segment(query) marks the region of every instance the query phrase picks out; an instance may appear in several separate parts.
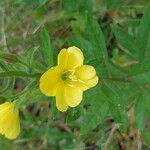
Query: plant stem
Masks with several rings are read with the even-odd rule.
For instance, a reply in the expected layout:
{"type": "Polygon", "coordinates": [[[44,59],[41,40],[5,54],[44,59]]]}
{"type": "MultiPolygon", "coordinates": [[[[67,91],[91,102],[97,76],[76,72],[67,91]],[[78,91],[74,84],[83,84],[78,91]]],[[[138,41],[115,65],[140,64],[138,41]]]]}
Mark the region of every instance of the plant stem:
{"type": "Polygon", "coordinates": [[[2,39],[1,42],[2,46],[4,46],[4,50],[7,51],[8,51],[7,46],[6,38],[5,31],[5,8],[4,7],[0,7],[1,21],[1,30],[0,28],[1,32],[2,39]]]}
{"type": "Polygon", "coordinates": [[[8,71],[6,72],[0,72],[0,78],[5,77],[15,77],[13,76],[18,77],[24,77],[35,78],[39,78],[41,75],[41,73],[37,73],[31,74],[21,71],[8,71]]]}
{"type": "Polygon", "coordinates": [[[109,150],[108,147],[110,144],[112,140],[114,134],[119,127],[119,125],[118,124],[114,124],[111,130],[107,140],[104,146],[103,150],[109,150]]]}

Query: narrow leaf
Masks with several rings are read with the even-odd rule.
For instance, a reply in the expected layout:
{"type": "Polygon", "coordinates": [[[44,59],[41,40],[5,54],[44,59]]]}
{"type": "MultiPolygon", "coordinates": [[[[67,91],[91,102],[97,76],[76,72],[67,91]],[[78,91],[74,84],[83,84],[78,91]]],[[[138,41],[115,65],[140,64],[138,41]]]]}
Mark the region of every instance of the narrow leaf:
{"type": "Polygon", "coordinates": [[[147,8],[143,17],[140,24],[138,32],[136,39],[137,42],[136,42],[139,48],[139,53],[138,57],[139,55],[139,60],[142,61],[144,60],[145,55],[146,47],[149,41],[147,40],[150,38],[148,38],[150,34],[150,6],[147,7],[149,8],[147,8]]]}
{"type": "Polygon", "coordinates": [[[95,56],[96,59],[101,63],[103,63],[103,65],[106,71],[107,71],[107,75],[110,76],[109,63],[108,58],[107,47],[106,49],[105,39],[101,29],[99,25],[94,19],[91,15],[88,15],[87,17],[87,21],[85,30],[86,36],[91,43],[93,47],[93,52],[95,56]]]}
{"type": "Polygon", "coordinates": [[[108,105],[106,103],[102,103],[104,104],[94,106],[89,109],[87,113],[84,117],[83,124],[82,122],[81,129],[81,134],[85,134],[87,133],[98,126],[98,125],[103,123],[105,118],[108,113],[108,105]]]}
{"type": "Polygon", "coordinates": [[[133,54],[131,55],[135,58],[137,57],[136,54],[137,52],[138,54],[139,48],[137,46],[135,41],[132,36],[128,34],[128,33],[124,31],[120,28],[116,26],[112,28],[115,35],[117,39],[117,40],[120,44],[122,46],[129,52],[127,53],[133,54]]]}
{"type": "Polygon", "coordinates": [[[9,71],[5,72],[0,72],[0,78],[3,77],[12,77],[16,76],[19,77],[19,76],[23,77],[36,78],[40,77],[42,75],[40,73],[30,74],[26,72],[18,71],[9,71]]]}
{"type": "Polygon", "coordinates": [[[53,55],[53,51],[52,46],[50,41],[50,37],[48,31],[47,32],[46,28],[42,28],[40,34],[40,43],[41,41],[40,46],[41,44],[40,50],[43,57],[44,61],[48,67],[55,65],[54,64],[53,55]]]}

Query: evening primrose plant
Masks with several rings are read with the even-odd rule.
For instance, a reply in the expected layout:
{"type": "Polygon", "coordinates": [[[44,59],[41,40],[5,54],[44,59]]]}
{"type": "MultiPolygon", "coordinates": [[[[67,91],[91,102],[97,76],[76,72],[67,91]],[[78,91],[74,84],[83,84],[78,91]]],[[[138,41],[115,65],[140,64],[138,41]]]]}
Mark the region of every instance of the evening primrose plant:
{"type": "Polygon", "coordinates": [[[74,149],[85,150],[83,149],[122,150],[134,150],[143,148],[148,149],[150,144],[150,130],[149,126],[150,106],[150,37],[150,7],[145,5],[141,7],[133,5],[130,0],[121,3],[119,0],[94,1],[90,0],[65,0],[61,1],[57,0],[47,1],[20,0],[15,3],[11,0],[5,1],[10,3],[3,9],[0,8],[0,17],[2,21],[2,33],[0,33],[0,119],[0,149],[40,149],[58,149],[63,150],[74,149]],[[14,10],[18,6],[19,16],[14,10]],[[14,4],[14,7],[9,8],[9,4],[14,4]],[[4,16],[10,14],[10,19],[4,16]],[[22,6],[21,1],[25,1],[22,6]],[[20,15],[26,12],[26,15],[20,15]],[[2,148],[8,146],[7,148],[2,148]]]}
{"type": "MultiPolygon", "coordinates": [[[[81,101],[83,97],[83,91],[95,86],[98,82],[98,78],[95,71],[94,67],[87,65],[83,65],[84,57],[82,51],[78,48],[74,46],[73,46],[66,49],[65,48],[61,50],[58,56],[58,66],[53,67],[51,68],[42,75],[40,79],[40,83],[39,87],[43,94],[47,96],[56,96],[56,105],[58,109],[59,110],[63,112],[67,110],[68,106],[73,107],[75,107],[80,104],[81,101]]],[[[4,135],[5,135],[6,138],[10,139],[14,139],[19,135],[20,131],[19,110],[14,108],[15,103],[11,102],[4,102],[6,103],[0,105],[0,133],[4,135]]]]}

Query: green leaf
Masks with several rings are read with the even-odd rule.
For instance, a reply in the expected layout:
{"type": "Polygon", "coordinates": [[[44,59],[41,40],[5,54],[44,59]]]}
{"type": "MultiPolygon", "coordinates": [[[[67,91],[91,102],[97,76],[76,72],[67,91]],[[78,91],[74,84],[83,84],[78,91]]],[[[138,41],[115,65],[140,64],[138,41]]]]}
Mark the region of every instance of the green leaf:
{"type": "Polygon", "coordinates": [[[81,129],[81,134],[85,134],[90,133],[88,132],[95,128],[99,125],[103,123],[105,118],[108,113],[108,107],[107,103],[104,103],[100,105],[91,106],[88,111],[86,115],[84,117],[83,124],[82,122],[81,129]]]}
{"type": "Polygon", "coordinates": [[[90,0],[79,0],[81,1],[75,0],[62,0],[62,5],[66,12],[67,11],[69,13],[78,13],[76,12],[85,13],[87,11],[90,13],[92,13],[92,1],[90,0]]]}
{"type": "MultiPolygon", "coordinates": [[[[106,98],[104,94],[102,93],[101,88],[101,84],[99,84],[94,88],[93,88],[84,94],[84,98],[82,102],[82,104],[85,106],[89,106],[86,108],[88,108],[83,116],[83,119],[81,123],[81,134],[88,134],[91,130],[95,128],[99,125],[102,125],[106,116],[108,113],[108,108],[106,98]],[[92,117],[92,121],[91,119],[92,117]]],[[[84,111],[82,108],[82,112],[84,111]]],[[[82,115],[81,116],[82,118],[82,115]]]]}
{"type": "MultiPolygon", "coordinates": [[[[32,99],[30,98],[33,93],[37,88],[36,89],[37,83],[36,79],[35,81],[32,82],[27,86],[25,88],[20,94],[20,95],[15,102],[15,109],[17,109],[21,107],[22,105],[26,103],[30,100],[32,99]]],[[[38,94],[34,95],[34,96],[38,96],[36,95],[38,94]]]]}
{"type": "Polygon", "coordinates": [[[129,79],[130,83],[132,81],[138,85],[142,84],[146,84],[150,83],[150,77],[149,79],[150,71],[150,61],[148,60],[146,61],[144,61],[140,63],[133,65],[130,66],[124,69],[125,73],[126,71],[126,76],[125,74],[124,79],[129,79]]]}
{"type": "Polygon", "coordinates": [[[120,1],[116,0],[106,0],[106,4],[108,9],[114,9],[118,7],[118,2],[120,1]]]}
{"type": "Polygon", "coordinates": [[[120,95],[118,87],[113,83],[111,82],[107,82],[105,81],[102,86],[102,90],[104,94],[106,97],[105,101],[106,100],[108,102],[110,113],[115,121],[115,122],[119,123],[120,127],[120,131],[122,132],[126,132],[128,125],[127,113],[125,111],[124,105],[122,104],[123,102],[121,101],[123,101],[120,95]]]}
{"type": "Polygon", "coordinates": [[[35,52],[39,52],[36,50],[39,50],[39,46],[36,47],[34,47],[27,50],[24,55],[24,59],[28,67],[29,68],[27,68],[30,73],[41,72],[45,71],[47,68],[45,65],[43,65],[39,59],[38,57],[37,59],[38,53],[35,52]]]}
{"type": "Polygon", "coordinates": [[[2,83],[1,85],[2,89],[0,91],[0,95],[6,95],[6,93],[8,97],[9,93],[11,95],[14,88],[15,80],[15,78],[10,78],[6,79],[3,79],[4,84],[4,88],[2,83]]]}
{"type": "Polygon", "coordinates": [[[141,136],[142,140],[144,143],[144,145],[148,146],[150,149],[150,133],[149,129],[145,129],[142,133],[141,136]]]}
{"type": "Polygon", "coordinates": [[[129,54],[130,52],[130,56],[132,53],[132,57],[136,58],[137,57],[136,55],[139,50],[139,48],[138,48],[136,43],[133,37],[126,32],[124,31],[120,28],[116,26],[112,28],[115,35],[117,39],[117,40],[121,45],[122,46],[128,51],[129,54]]]}
{"type": "Polygon", "coordinates": [[[11,63],[19,63],[25,66],[28,66],[26,62],[24,62],[24,58],[25,57],[14,54],[6,53],[0,53],[0,59],[6,62],[11,63]]]}
{"type": "Polygon", "coordinates": [[[0,78],[3,77],[15,77],[13,76],[17,77],[21,76],[22,77],[37,78],[38,78],[42,75],[40,73],[30,74],[26,72],[20,71],[8,71],[4,72],[0,72],[0,78]]]}
{"type": "Polygon", "coordinates": [[[95,58],[92,52],[92,47],[91,43],[87,40],[80,36],[74,36],[70,38],[69,37],[69,41],[70,45],[74,45],[80,48],[84,54],[85,59],[85,63],[87,63],[93,60],[94,58],[95,60],[95,58]]]}
{"type": "Polygon", "coordinates": [[[66,122],[70,124],[70,123],[74,124],[74,123],[81,115],[81,109],[80,108],[76,108],[72,110],[67,114],[66,122]]]}
{"type": "MultiPolygon", "coordinates": [[[[15,77],[11,78],[3,78],[1,82],[0,95],[5,96],[5,95],[10,96],[11,95],[14,88],[15,81],[15,77]]],[[[2,70],[7,72],[8,70],[9,72],[9,68],[7,64],[8,63],[1,62],[0,60],[0,65],[2,70]]]]}
{"type": "Polygon", "coordinates": [[[110,116],[111,114],[115,122],[119,124],[119,130],[123,133],[125,133],[127,130],[128,126],[128,122],[127,113],[124,111],[126,110],[120,109],[120,105],[116,105],[112,103],[109,103],[110,116]]]}
{"type": "Polygon", "coordinates": [[[148,72],[147,72],[135,75],[131,77],[131,80],[138,84],[150,84],[150,71],[148,72]]]}
{"type": "Polygon", "coordinates": [[[149,61],[145,61],[134,65],[130,66],[127,68],[126,69],[127,73],[132,76],[134,75],[146,73],[150,71],[150,61],[148,60],[149,61]]]}
{"type": "Polygon", "coordinates": [[[149,42],[148,39],[150,38],[148,38],[150,34],[150,6],[147,7],[149,8],[147,8],[143,17],[140,24],[137,36],[136,37],[136,41],[138,42],[136,42],[139,48],[139,53],[138,51],[139,60],[142,61],[143,61],[145,57],[146,47],[149,42]]]}
{"type": "Polygon", "coordinates": [[[150,112],[150,110],[147,109],[148,106],[149,108],[147,101],[149,101],[150,99],[147,100],[147,95],[146,97],[147,93],[145,96],[144,92],[141,92],[138,96],[135,106],[135,119],[137,127],[141,130],[143,130],[146,124],[146,120],[148,119],[150,112]]]}
{"type": "Polygon", "coordinates": [[[34,47],[30,49],[26,52],[26,59],[28,64],[31,69],[32,67],[33,66],[35,62],[33,61],[35,60],[34,56],[35,52],[40,48],[38,47],[34,47]]]}
{"type": "Polygon", "coordinates": [[[127,8],[131,5],[132,1],[133,0],[104,0],[104,4],[105,2],[108,10],[106,10],[110,12],[110,13],[116,10],[119,11],[126,12],[127,8]]]}
{"type": "Polygon", "coordinates": [[[40,44],[41,48],[40,46],[40,51],[43,57],[45,64],[49,67],[53,66],[54,64],[54,60],[53,56],[54,54],[50,40],[50,37],[48,31],[47,32],[46,28],[43,27],[41,30],[40,35],[40,42],[41,42],[40,44]]]}
{"type": "Polygon", "coordinates": [[[39,2],[40,6],[44,5],[48,0],[39,0],[39,2]]]}
{"type": "Polygon", "coordinates": [[[89,40],[93,47],[93,52],[95,56],[95,57],[101,64],[102,62],[105,69],[106,70],[108,75],[110,76],[109,63],[108,58],[107,47],[106,49],[105,39],[101,29],[99,25],[94,19],[91,15],[88,14],[87,17],[87,19],[85,31],[86,38],[89,40]]]}
{"type": "Polygon", "coordinates": [[[37,7],[38,8],[46,3],[48,0],[22,0],[23,2],[31,6],[32,5],[37,7]]]}
{"type": "Polygon", "coordinates": [[[102,85],[102,90],[107,97],[111,100],[110,102],[116,105],[119,105],[117,104],[121,105],[120,97],[120,93],[119,92],[118,93],[119,89],[115,83],[111,81],[102,80],[103,84],[102,85]]]}

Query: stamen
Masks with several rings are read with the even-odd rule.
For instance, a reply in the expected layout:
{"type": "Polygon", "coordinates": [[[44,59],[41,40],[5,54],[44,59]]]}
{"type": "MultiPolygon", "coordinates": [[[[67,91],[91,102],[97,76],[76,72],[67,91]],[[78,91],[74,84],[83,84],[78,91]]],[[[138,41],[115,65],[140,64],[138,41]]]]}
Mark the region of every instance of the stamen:
{"type": "Polygon", "coordinates": [[[68,80],[71,73],[68,71],[66,71],[62,73],[61,78],[61,79],[65,81],[68,80]]]}
{"type": "Polygon", "coordinates": [[[73,81],[77,80],[75,75],[74,72],[76,71],[72,70],[66,70],[68,71],[64,71],[61,76],[61,79],[64,81],[73,81]]]}

